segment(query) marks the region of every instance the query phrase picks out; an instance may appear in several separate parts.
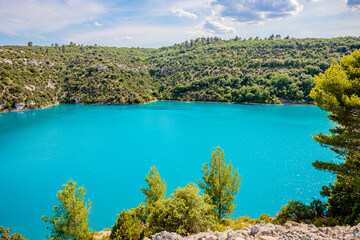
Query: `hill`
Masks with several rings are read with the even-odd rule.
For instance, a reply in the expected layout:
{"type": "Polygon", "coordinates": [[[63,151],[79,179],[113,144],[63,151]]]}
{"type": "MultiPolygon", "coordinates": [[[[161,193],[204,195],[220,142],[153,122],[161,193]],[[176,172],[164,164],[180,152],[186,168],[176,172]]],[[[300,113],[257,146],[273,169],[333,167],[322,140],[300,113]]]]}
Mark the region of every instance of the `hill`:
{"type": "Polygon", "coordinates": [[[143,103],[156,100],[208,101],[227,102],[280,103],[285,102],[312,103],[309,93],[313,85],[313,76],[325,71],[334,60],[340,61],[342,57],[360,48],[360,37],[350,37],[327,39],[276,39],[272,38],[261,40],[256,38],[246,40],[238,38],[227,40],[216,38],[200,38],[160,49],[123,48],[77,45],[73,43],[60,46],[56,44],[50,47],[38,46],[0,46],[0,110],[10,110],[39,108],[58,103],[119,104],[143,103]]]}

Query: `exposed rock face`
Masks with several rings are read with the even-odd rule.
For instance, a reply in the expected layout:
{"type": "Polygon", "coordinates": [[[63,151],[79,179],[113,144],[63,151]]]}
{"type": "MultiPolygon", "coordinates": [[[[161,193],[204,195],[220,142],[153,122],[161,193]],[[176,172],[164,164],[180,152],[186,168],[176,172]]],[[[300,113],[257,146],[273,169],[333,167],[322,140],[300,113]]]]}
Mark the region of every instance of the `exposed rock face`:
{"type": "Polygon", "coordinates": [[[110,229],[106,229],[99,232],[96,232],[94,235],[94,237],[96,240],[101,239],[104,237],[106,237],[110,236],[111,232],[111,231],[110,229]]]}
{"type": "Polygon", "coordinates": [[[180,240],[184,239],[181,235],[174,233],[170,233],[166,231],[162,231],[162,232],[157,233],[152,236],[152,240],[180,240]]]}
{"type": "Polygon", "coordinates": [[[156,234],[152,236],[152,240],[288,240],[292,239],[307,240],[320,240],[324,239],[329,240],[360,240],[360,224],[354,227],[345,226],[327,227],[317,227],[313,225],[301,224],[289,221],[284,226],[276,225],[264,222],[260,224],[255,225],[250,228],[243,228],[243,229],[234,231],[230,229],[223,232],[211,231],[204,232],[184,237],[177,234],[164,231],[156,234]]]}
{"type": "Polygon", "coordinates": [[[15,103],[15,106],[16,110],[22,110],[25,106],[25,104],[23,103],[15,103]]]}

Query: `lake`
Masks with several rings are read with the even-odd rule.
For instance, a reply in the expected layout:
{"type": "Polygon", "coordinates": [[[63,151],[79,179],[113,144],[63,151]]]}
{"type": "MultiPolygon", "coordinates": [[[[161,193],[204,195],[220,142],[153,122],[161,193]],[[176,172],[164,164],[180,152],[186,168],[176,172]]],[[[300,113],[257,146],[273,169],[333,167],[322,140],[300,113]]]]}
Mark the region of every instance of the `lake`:
{"type": "Polygon", "coordinates": [[[112,227],[116,220],[116,215],[123,210],[136,207],[143,201],[144,197],[140,189],[145,185],[144,179],[152,166],[156,166],[167,185],[169,195],[178,187],[182,187],[201,178],[201,171],[203,164],[209,162],[212,148],[219,146],[225,151],[225,159],[230,160],[242,176],[242,182],[236,201],[235,217],[246,215],[255,218],[262,214],[274,216],[289,199],[300,200],[307,203],[318,197],[322,186],[334,181],[334,176],[314,169],[311,164],[316,160],[330,160],[336,157],[330,150],[323,148],[310,137],[317,132],[326,132],[334,124],[327,119],[327,113],[314,106],[249,105],[209,103],[156,102],[152,104],[124,106],[61,105],[47,109],[0,114],[0,225],[12,227],[14,232],[23,234],[25,238],[44,239],[49,232],[41,218],[43,214],[50,217],[53,206],[58,204],[56,196],[58,190],[71,178],[87,190],[86,196],[94,203],[89,219],[91,228],[97,231],[112,227]]]}

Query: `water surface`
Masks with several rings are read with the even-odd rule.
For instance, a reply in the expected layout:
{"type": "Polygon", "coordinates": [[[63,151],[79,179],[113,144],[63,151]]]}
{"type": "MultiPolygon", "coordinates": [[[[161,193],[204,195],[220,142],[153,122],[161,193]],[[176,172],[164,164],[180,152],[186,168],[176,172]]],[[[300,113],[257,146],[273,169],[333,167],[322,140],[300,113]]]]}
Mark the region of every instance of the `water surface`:
{"type": "Polygon", "coordinates": [[[12,227],[14,232],[22,233],[26,238],[42,239],[49,233],[41,219],[42,215],[50,216],[52,208],[57,203],[56,192],[71,178],[88,190],[86,196],[94,203],[90,217],[90,226],[97,231],[110,227],[116,222],[116,215],[124,209],[134,208],[144,200],[140,188],[145,185],[144,179],[151,167],[155,165],[168,185],[168,195],[178,187],[182,187],[201,178],[201,171],[203,163],[209,162],[212,147],[221,146],[225,151],[225,158],[231,161],[242,176],[242,183],[236,201],[237,206],[234,216],[247,215],[254,218],[264,213],[274,216],[288,200],[295,199],[310,202],[313,197],[318,197],[322,187],[335,179],[329,174],[315,170],[310,164],[316,160],[327,160],[334,159],[333,152],[321,147],[309,137],[317,132],[327,132],[332,125],[325,112],[314,106],[280,106],[201,103],[158,102],[144,105],[120,106],[61,105],[47,109],[0,114],[0,225],[12,227]]]}

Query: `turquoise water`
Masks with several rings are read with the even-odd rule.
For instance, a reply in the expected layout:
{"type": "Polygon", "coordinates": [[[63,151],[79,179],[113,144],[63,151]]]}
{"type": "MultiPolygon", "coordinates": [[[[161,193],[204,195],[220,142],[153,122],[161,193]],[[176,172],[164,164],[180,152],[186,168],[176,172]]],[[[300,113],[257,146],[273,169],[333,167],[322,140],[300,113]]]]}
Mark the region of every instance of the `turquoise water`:
{"type": "Polygon", "coordinates": [[[309,137],[316,132],[326,132],[333,125],[327,118],[327,114],[314,106],[272,106],[202,103],[159,102],[144,105],[118,106],[62,105],[47,109],[22,112],[0,114],[0,225],[12,227],[14,232],[22,233],[26,238],[41,239],[49,232],[41,219],[42,215],[50,216],[52,207],[57,204],[56,192],[71,178],[88,190],[86,196],[94,203],[90,218],[90,226],[96,231],[111,227],[115,223],[116,215],[124,209],[134,208],[144,200],[140,188],[145,185],[144,179],[151,166],[155,165],[167,183],[169,195],[176,187],[182,187],[201,178],[202,164],[210,161],[211,147],[221,146],[225,152],[225,158],[231,160],[242,176],[242,184],[236,200],[237,206],[234,217],[245,215],[256,217],[264,213],[274,216],[289,199],[297,199],[309,203],[313,197],[319,197],[320,187],[334,180],[331,175],[315,170],[311,165],[312,161],[334,159],[333,153],[329,150],[322,148],[309,137]]]}

